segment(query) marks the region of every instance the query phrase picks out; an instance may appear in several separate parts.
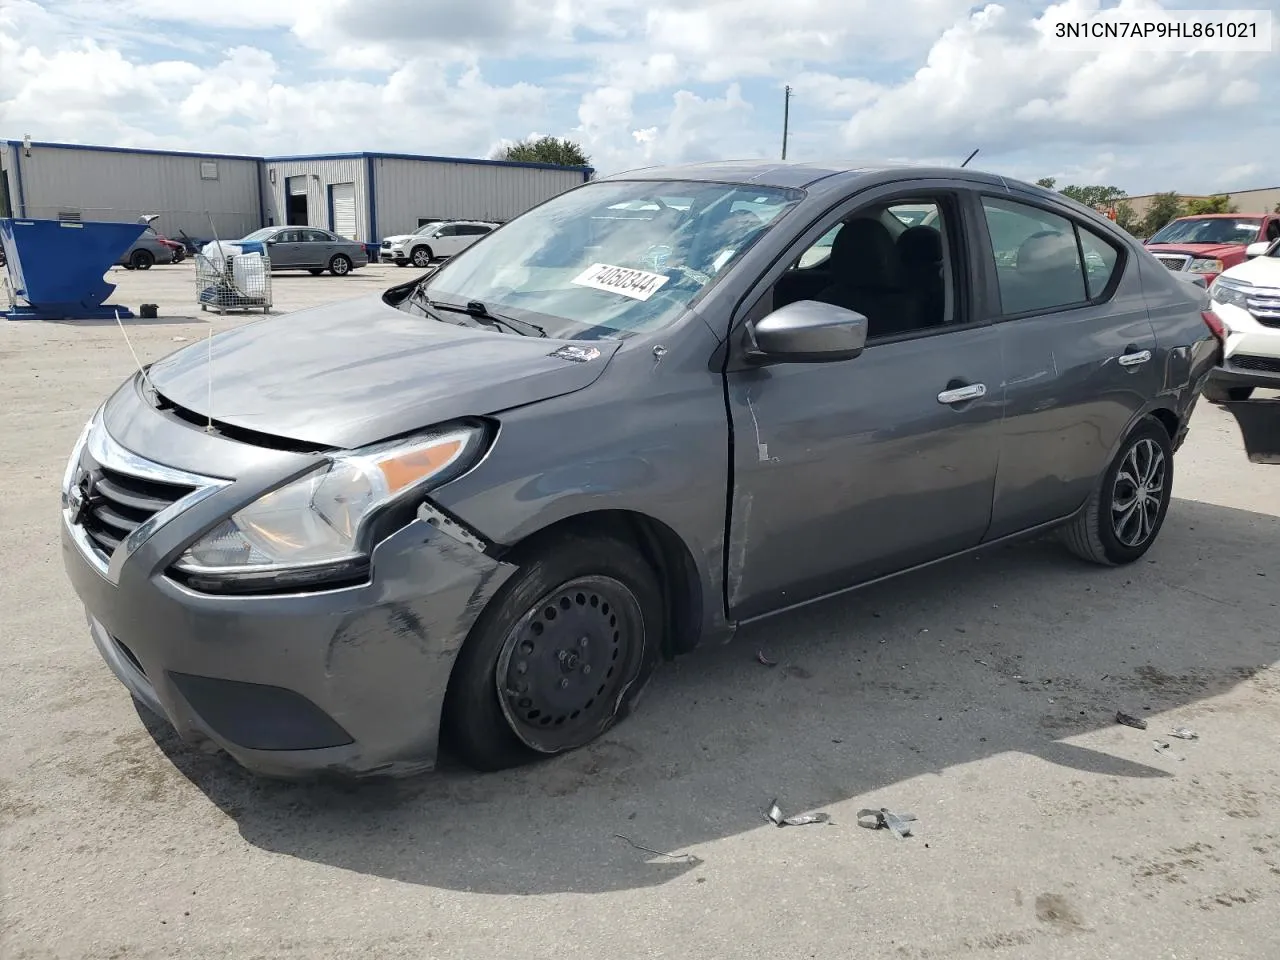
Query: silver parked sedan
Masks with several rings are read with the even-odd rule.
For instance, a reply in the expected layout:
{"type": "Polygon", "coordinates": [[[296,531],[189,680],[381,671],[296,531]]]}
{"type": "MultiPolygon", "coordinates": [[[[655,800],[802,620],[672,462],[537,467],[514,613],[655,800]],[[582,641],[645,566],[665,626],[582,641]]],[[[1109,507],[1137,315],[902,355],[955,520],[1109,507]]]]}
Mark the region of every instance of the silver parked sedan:
{"type": "Polygon", "coordinates": [[[335,276],[345,276],[354,269],[368,265],[368,257],[364,244],[344,238],[328,230],[314,227],[274,226],[260,229],[238,240],[218,241],[207,245],[201,252],[206,256],[216,256],[220,244],[225,254],[235,254],[244,251],[252,251],[261,246],[270,260],[272,270],[306,270],[316,276],[327,270],[335,276]]]}

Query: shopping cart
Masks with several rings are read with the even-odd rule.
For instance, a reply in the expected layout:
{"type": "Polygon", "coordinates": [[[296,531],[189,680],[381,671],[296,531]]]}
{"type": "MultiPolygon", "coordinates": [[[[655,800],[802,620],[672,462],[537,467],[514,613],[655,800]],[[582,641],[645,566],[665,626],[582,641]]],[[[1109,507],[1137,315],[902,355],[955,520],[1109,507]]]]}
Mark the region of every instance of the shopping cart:
{"type": "Polygon", "coordinates": [[[197,301],[204,312],[212,308],[221,315],[230,312],[248,312],[257,308],[269,313],[272,306],[271,268],[269,258],[257,252],[228,255],[197,253],[195,257],[197,301]]]}

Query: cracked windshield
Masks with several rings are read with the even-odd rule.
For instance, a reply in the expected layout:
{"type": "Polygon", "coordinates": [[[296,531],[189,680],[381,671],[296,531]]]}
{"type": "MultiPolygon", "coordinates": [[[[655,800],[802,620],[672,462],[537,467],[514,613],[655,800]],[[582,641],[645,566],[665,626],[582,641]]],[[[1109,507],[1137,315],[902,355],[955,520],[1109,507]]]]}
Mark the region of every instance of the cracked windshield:
{"type": "Polygon", "coordinates": [[[619,338],[672,322],[803,195],[800,191],[739,185],[664,181],[595,183],[561,195],[493,234],[487,241],[430,277],[422,293],[405,304],[405,308],[450,321],[458,316],[425,305],[482,303],[488,312],[539,325],[549,337],[575,339],[619,338]]]}

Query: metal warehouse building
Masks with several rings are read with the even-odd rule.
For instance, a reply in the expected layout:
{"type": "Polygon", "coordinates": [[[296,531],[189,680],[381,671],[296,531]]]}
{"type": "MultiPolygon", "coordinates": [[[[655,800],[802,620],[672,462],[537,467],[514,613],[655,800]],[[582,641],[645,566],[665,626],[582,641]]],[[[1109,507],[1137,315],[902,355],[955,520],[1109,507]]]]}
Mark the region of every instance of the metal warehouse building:
{"type": "Polygon", "coordinates": [[[252,157],[116,148],[47,143],[25,143],[11,140],[0,144],[0,164],[5,174],[0,180],[0,207],[18,216],[36,219],[135,221],[141,215],[159,214],[158,228],[162,234],[177,236],[183,230],[193,237],[210,237],[210,217],[220,236],[239,237],[262,225],[261,159],[252,157]]]}
{"type": "Polygon", "coordinates": [[[591,168],[504,161],[373,153],[266,158],[18,141],[0,141],[0,214],[43,219],[133,221],[145,214],[159,214],[158,230],[165,235],[210,238],[210,217],[220,238],[240,237],[263,225],[292,224],[325,227],[351,239],[375,244],[385,236],[411,232],[423,223],[439,219],[506,220],[592,177],[591,168]]]}

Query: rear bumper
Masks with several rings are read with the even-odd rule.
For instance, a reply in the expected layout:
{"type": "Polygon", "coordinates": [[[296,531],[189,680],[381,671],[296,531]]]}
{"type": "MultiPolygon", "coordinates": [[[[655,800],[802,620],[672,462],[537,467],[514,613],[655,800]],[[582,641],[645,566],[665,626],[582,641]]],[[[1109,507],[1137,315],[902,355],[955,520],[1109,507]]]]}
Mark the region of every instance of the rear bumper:
{"type": "Polygon", "coordinates": [[[66,571],[86,609],[92,641],[111,670],[137,700],[173,725],[184,741],[214,743],[246,768],[265,775],[292,778],[318,774],[403,776],[435,767],[443,701],[454,658],[481,609],[514,568],[487,557],[421,521],[414,521],[374,550],[374,577],[369,585],[306,595],[216,597],[194,593],[161,573],[129,568],[151,552],[145,548],[126,562],[117,584],[109,581],[83,552],[64,516],[61,547],[66,571]]]}

